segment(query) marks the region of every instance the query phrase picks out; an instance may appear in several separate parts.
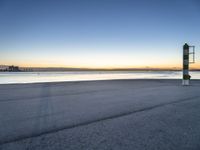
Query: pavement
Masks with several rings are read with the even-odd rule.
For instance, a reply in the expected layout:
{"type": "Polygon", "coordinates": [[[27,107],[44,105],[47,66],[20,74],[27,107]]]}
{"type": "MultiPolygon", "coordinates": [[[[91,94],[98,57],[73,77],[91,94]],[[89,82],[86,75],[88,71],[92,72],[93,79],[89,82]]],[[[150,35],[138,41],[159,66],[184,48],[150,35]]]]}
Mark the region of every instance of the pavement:
{"type": "Polygon", "coordinates": [[[93,81],[44,83],[0,85],[0,150],[23,150],[27,149],[32,150],[126,150],[200,150],[200,80],[191,80],[191,86],[181,86],[181,80],[144,80],[115,80],[93,81]]]}

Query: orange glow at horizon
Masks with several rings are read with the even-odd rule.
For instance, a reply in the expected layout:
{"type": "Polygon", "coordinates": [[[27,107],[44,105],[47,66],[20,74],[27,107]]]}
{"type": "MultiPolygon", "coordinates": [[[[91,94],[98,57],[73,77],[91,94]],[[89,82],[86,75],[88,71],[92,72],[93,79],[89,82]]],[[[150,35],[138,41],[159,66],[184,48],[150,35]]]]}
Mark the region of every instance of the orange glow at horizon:
{"type": "MultiPolygon", "coordinates": [[[[22,67],[41,67],[45,68],[49,67],[66,68],[78,68],[101,69],[115,69],[122,68],[120,69],[141,68],[147,68],[170,69],[182,69],[182,55],[180,51],[175,51],[175,53],[165,53],[167,49],[157,53],[151,49],[152,53],[143,53],[144,50],[134,52],[134,48],[131,52],[131,48],[129,48],[130,53],[123,53],[119,50],[108,52],[110,51],[104,52],[89,52],[85,53],[81,52],[79,53],[74,50],[73,52],[69,54],[66,52],[61,53],[53,51],[49,52],[45,50],[37,54],[36,51],[30,51],[15,53],[6,53],[2,56],[1,54],[0,65],[16,65],[22,67]]],[[[198,58],[195,64],[190,64],[190,69],[200,69],[200,62],[198,58]]]]}
{"type": "MultiPolygon", "coordinates": [[[[36,63],[38,62],[32,63],[34,62],[28,63],[14,62],[10,62],[2,63],[0,62],[1,65],[16,65],[20,67],[27,67],[49,68],[80,68],[97,69],[129,69],[133,68],[138,69],[142,69],[146,68],[146,69],[150,68],[165,69],[181,69],[182,67],[182,63],[178,63],[160,64],[148,64],[150,65],[145,64],[141,65],[142,64],[134,65],[133,63],[129,65],[125,64],[120,65],[120,63],[115,65],[113,64],[107,64],[109,65],[103,64],[105,65],[97,64],[85,64],[81,65],[75,64],[65,65],[67,64],[51,63],[36,63]]],[[[195,63],[197,64],[190,64],[190,68],[193,69],[200,69],[200,63],[195,63]]]]}

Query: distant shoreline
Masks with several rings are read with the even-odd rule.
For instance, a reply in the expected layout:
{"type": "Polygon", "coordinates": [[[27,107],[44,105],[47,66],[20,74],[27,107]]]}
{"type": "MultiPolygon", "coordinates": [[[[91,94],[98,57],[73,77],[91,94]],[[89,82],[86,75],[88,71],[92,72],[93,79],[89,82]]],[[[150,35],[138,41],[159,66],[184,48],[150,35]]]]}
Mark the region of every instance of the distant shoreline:
{"type": "MultiPolygon", "coordinates": [[[[56,71],[182,71],[182,69],[171,69],[167,68],[169,69],[152,68],[127,68],[123,69],[125,68],[108,69],[100,69],[102,68],[98,69],[84,68],[30,68],[30,70],[34,71],[32,72],[37,71],[53,71],[51,72],[56,71]]],[[[200,71],[200,69],[189,69],[192,71],[200,71]]],[[[24,70],[24,68],[19,68],[22,70],[24,70]]]]}
{"type": "MultiPolygon", "coordinates": [[[[115,72],[119,71],[123,72],[124,70],[124,72],[131,71],[137,71],[135,72],[139,71],[137,72],[142,71],[183,71],[181,70],[172,70],[168,69],[170,70],[166,69],[148,69],[150,70],[144,69],[111,69],[113,70],[109,69],[110,70],[106,69],[68,69],[64,70],[66,69],[61,70],[57,69],[32,69],[34,70],[30,70],[26,71],[28,70],[12,71],[8,71],[0,70],[0,72],[68,72],[72,71],[76,72],[77,70],[77,72],[81,71],[79,72],[84,71],[82,72],[87,71],[109,71],[107,72],[115,71],[113,72],[117,71],[115,72]]],[[[200,69],[192,69],[189,71],[200,71],[200,69]]]]}
{"type": "MultiPolygon", "coordinates": [[[[167,68],[153,68],[149,67],[139,68],[79,68],[61,67],[23,67],[11,65],[12,66],[4,65],[0,65],[0,72],[31,72],[46,71],[50,72],[61,71],[59,72],[66,71],[182,71],[182,68],[177,67],[167,68]]],[[[190,68],[191,71],[200,71],[200,68],[190,68]]]]}

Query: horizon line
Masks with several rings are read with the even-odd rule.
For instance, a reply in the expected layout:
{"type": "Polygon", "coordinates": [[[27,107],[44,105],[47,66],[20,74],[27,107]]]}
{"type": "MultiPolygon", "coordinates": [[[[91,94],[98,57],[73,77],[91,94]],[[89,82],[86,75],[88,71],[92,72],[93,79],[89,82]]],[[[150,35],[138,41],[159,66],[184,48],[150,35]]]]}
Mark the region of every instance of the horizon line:
{"type": "MultiPolygon", "coordinates": [[[[74,71],[78,70],[77,71],[108,71],[157,71],[161,70],[165,71],[169,70],[176,71],[180,71],[183,69],[180,67],[114,67],[116,68],[112,67],[108,68],[102,67],[96,67],[98,68],[92,67],[56,67],[52,66],[44,67],[37,67],[17,66],[21,69],[31,69],[33,71],[41,70],[42,71],[70,71],[70,70],[74,71]]],[[[195,67],[191,67],[190,70],[195,70],[200,71],[200,68],[195,67]]],[[[0,65],[0,67],[16,66],[18,65],[0,65]]]]}

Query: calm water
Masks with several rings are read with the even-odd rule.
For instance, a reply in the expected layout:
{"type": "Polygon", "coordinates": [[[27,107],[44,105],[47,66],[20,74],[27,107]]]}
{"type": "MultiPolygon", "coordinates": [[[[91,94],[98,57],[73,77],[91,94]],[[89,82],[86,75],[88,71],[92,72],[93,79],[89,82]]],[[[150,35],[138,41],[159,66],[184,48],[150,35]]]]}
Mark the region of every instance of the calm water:
{"type": "MultiPolygon", "coordinates": [[[[26,83],[45,82],[66,81],[75,81],[94,80],[117,79],[181,79],[182,75],[182,71],[76,71],[72,72],[68,71],[70,72],[0,72],[0,84],[19,83],[26,83]]],[[[192,77],[192,79],[200,79],[200,72],[193,72],[191,71],[190,73],[192,77]]]]}

